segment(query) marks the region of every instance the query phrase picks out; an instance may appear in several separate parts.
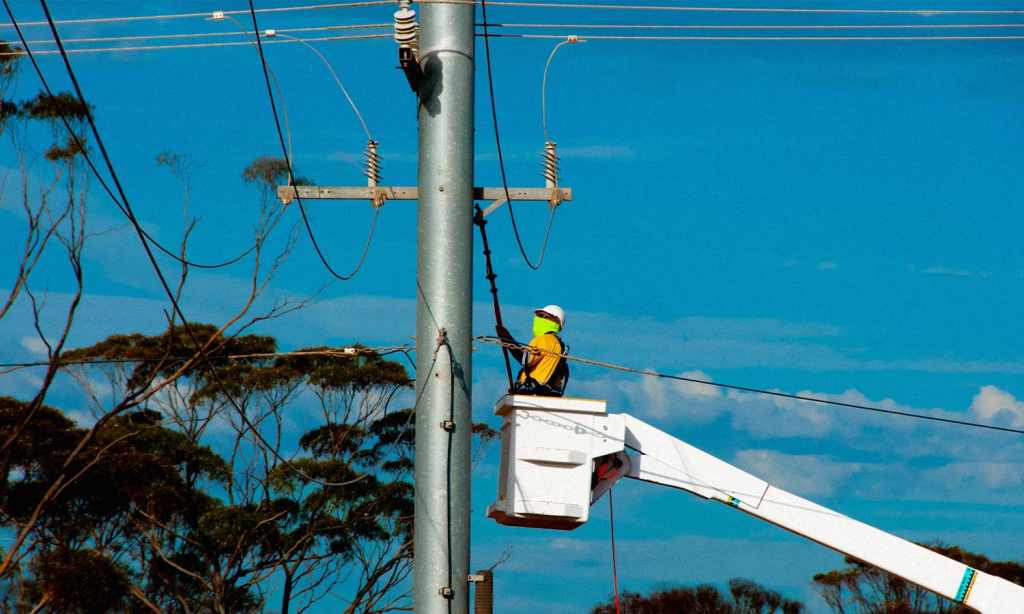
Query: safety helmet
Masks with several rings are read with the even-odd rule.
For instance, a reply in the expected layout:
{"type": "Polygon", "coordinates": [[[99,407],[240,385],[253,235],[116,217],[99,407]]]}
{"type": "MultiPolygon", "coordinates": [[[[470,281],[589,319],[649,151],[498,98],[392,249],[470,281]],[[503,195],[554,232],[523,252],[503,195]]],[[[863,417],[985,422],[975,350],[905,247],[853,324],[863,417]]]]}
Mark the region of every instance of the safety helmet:
{"type": "Polygon", "coordinates": [[[535,313],[543,312],[555,317],[558,321],[561,328],[565,329],[565,312],[560,306],[553,304],[549,304],[542,308],[536,309],[535,313]]]}

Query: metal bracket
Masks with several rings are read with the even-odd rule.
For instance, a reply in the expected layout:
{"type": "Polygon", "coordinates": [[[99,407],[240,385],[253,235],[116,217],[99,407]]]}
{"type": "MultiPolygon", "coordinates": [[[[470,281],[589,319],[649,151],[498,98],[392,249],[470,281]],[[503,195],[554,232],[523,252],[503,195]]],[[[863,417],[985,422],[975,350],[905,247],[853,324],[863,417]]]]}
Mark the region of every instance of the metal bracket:
{"type": "Polygon", "coordinates": [[[399,67],[403,72],[413,92],[418,93],[424,74],[417,58],[413,50],[408,47],[399,47],[399,67]]]}
{"type": "MultiPolygon", "coordinates": [[[[282,185],[277,188],[277,196],[285,206],[298,196],[303,200],[369,200],[376,208],[389,200],[419,200],[419,191],[417,187],[387,186],[361,187],[345,186],[294,186],[282,185]]],[[[545,202],[552,207],[573,199],[572,187],[516,188],[509,187],[508,196],[512,201],[545,202]]],[[[506,193],[504,187],[473,187],[473,199],[491,202],[482,212],[485,217],[507,202],[506,193]]]]}

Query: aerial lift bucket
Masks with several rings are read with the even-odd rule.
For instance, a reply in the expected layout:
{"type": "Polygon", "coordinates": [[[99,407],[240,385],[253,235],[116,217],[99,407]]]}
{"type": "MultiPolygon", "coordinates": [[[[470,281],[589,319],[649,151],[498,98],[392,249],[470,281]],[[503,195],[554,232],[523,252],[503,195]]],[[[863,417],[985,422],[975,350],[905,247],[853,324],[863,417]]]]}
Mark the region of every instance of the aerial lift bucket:
{"type": "Polygon", "coordinates": [[[603,400],[507,395],[497,402],[494,412],[503,418],[501,460],[497,500],[487,508],[487,515],[504,525],[569,530],[588,521],[590,506],[623,476],[680,489],[708,500],[714,500],[884,570],[986,614],[1021,614],[1024,610],[1024,588],[792,494],[627,414],[608,414],[603,400]]]}

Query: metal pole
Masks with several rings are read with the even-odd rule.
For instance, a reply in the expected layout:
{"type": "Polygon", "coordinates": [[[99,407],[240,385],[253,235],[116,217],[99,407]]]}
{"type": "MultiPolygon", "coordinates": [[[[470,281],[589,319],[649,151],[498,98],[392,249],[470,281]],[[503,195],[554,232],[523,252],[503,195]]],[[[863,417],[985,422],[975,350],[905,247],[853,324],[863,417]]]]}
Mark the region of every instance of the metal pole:
{"type": "Polygon", "coordinates": [[[417,299],[417,394],[419,399],[416,414],[414,609],[419,614],[468,614],[471,393],[472,272],[473,240],[474,5],[470,3],[425,3],[421,5],[420,61],[424,75],[419,91],[419,171],[417,299]]]}

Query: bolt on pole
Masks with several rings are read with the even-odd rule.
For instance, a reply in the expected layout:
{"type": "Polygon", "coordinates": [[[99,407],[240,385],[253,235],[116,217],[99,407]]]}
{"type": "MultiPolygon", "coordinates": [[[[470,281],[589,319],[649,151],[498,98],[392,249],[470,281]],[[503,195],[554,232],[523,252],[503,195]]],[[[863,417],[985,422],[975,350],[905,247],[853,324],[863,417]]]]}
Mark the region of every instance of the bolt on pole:
{"type": "Polygon", "coordinates": [[[423,75],[419,88],[418,262],[417,267],[417,387],[415,480],[414,609],[419,614],[469,614],[468,586],[470,521],[471,369],[473,229],[474,95],[474,5],[470,3],[422,3],[419,54],[423,75]]]}

